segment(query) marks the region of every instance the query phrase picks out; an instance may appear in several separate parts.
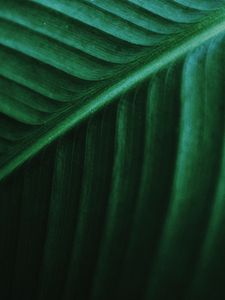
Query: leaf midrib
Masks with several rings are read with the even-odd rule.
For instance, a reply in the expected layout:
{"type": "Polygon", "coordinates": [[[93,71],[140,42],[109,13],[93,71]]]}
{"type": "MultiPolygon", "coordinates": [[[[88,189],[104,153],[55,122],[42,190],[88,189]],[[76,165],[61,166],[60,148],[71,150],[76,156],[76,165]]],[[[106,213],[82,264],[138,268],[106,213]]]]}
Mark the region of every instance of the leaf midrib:
{"type": "Polygon", "coordinates": [[[58,138],[72,128],[96,113],[104,107],[110,104],[122,94],[128,91],[151,76],[153,74],[159,71],[169,64],[180,58],[190,51],[223,32],[225,32],[225,7],[215,12],[212,13],[199,24],[194,26],[183,36],[178,36],[177,40],[173,40],[177,47],[169,47],[158,55],[151,56],[149,61],[137,69],[133,70],[129,75],[124,77],[119,81],[89,101],[79,108],[73,105],[66,109],[59,117],[59,122],[48,131],[43,134],[38,136],[36,140],[24,149],[8,162],[0,168],[0,180],[4,179],[7,176],[14,170],[25,162],[46,146],[58,138]]]}

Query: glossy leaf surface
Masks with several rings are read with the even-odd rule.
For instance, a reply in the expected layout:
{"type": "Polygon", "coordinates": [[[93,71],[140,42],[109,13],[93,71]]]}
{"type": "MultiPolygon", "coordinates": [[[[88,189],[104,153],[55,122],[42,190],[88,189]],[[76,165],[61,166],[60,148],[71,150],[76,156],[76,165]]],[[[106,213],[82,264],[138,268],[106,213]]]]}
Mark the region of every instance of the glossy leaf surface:
{"type": "Polygon", "coordinates": [[[95,0],[34,0],[30,1],[0,0],[0,176],[1,234],[0,255],[1,267],[0,295],[2,299],[89,299],[93,300],[130,299],[222,299],[225,294],[223,280],[225,273],[224,241],[225,159],[225,67],[225,1],[159,0],[109,0],[105,1],[95,0]]]}

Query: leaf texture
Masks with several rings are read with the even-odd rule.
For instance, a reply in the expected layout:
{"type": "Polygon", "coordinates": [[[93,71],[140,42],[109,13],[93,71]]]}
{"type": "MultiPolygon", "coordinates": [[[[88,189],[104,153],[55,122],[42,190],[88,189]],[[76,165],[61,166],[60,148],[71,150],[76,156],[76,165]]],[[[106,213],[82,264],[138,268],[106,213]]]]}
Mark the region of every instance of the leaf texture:
{"type": "Polygon", "coordinates": [[[222,31],[224,27],[224,1],[215,1],[214,6],[207,1],[200,1],[197,6],[188,2],[183,3],[163,1],[105,1],[77,1],[55,0],[50,2],[45,0],[27,1],[18,1],[11,0],[0,2],[1,7],[0,14],[0,48],[1,66],[0,70],[1,84],[0,106],[2,129],[0,148],[1,158],[1,179],[31,156],[79,122],[149,76],[188,51],[222,31]]]}
{"type": "Polygon", "coordinates": [[[0,240],[0,295],[2,299],[63,299],[106,300],[117,299],[223,299],[225,295],[223,280],[225,272],[224,242],[225,158],[225,90],[224,86],[225,72],[225,1],[159,0],[102,1],[98,0],[60,0],[0,1],[0,178],[4,179],[0,184],[0,240]]]}

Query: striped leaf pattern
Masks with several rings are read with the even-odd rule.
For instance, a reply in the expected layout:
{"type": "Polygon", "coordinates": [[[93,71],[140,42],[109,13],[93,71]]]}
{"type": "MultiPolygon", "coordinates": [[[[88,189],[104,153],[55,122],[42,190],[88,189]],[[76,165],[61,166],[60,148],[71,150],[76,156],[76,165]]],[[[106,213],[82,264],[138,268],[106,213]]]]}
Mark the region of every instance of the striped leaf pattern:
{"type": "Polygon", "coordinates": [[[0,223],[0,295],[2,299],[62,300],[165,299],[223,299],[225,295],[223,279],[225,275],[224,237],[225,207],[225,85],[225,1],[195,0],[125,0],[73,0],[34,0],[30,1],[0,0],[0,179],[0,223]]]}

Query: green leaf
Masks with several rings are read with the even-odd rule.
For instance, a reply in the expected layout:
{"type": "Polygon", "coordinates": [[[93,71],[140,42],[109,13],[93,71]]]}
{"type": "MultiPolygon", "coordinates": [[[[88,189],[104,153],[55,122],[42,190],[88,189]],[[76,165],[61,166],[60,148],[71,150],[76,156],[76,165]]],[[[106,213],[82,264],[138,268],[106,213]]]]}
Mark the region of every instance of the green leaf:
{"type": "Polygon", "coordinates": [[[213,7],[208,1],[201,1],[198,8],[192,8],[190,3],[168,3],[168,1],[154,1],[150,4],[146,1],[130,1],[126,4],[119,1],[108,1],[104,4],[100,1],[40,1],[1,1],[0,23],[1,90],[1,102],[0,111],[4,116],[4,124],[6,115],[14,129],[23,127],[18,137],[17,130],[4,130],[3,140],[0,145],[1,155],[1,162],[0,179],[5,176],[52,141],[77,124],[130,89],[167,65],[172,63],[195,47],[223,32],[225,26],[223,1],[216,2],[213,7]],[[220,10],[212,10],[221,6],[220,10]]]}
{"type": "Polygon", "coordinates": [[[127,0],[74,0],[36,0],[28,1],[0,0],[0,181],[1,214],[0,221],[0,253],[1,269],[0,294],[3,299],[103,299],[224,299],[223,283],[225,263],[223,238],[225,187],[224,87],[225,71],[225,0],[191,0],[127,0]]]}

